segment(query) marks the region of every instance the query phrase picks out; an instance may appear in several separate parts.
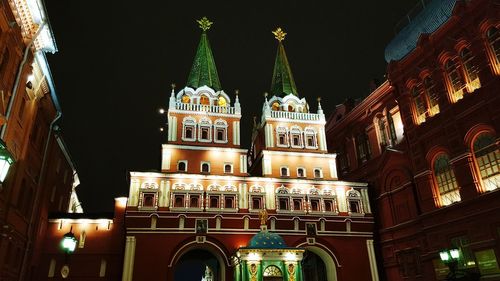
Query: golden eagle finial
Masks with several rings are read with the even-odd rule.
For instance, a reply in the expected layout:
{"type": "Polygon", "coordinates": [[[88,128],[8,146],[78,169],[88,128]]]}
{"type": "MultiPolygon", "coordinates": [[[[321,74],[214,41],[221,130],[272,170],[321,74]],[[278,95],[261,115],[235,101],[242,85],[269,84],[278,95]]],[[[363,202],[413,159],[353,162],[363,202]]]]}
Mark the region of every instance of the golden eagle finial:
{"type": "Polygon", "coordinates": [[[204,32],[210,28],[213,23],[213,22],[209,21],[207,17],[203,17],[202,19],[198,20],[197,21],[199,25],[199,26],[204,32]]]}
{"type": "Polygon", "coordinates": [[[280,42],[284,40],[287,33],[286,33],[279,27],[274,31],[271,32],[275,35],[275,38],[280,42]]]}

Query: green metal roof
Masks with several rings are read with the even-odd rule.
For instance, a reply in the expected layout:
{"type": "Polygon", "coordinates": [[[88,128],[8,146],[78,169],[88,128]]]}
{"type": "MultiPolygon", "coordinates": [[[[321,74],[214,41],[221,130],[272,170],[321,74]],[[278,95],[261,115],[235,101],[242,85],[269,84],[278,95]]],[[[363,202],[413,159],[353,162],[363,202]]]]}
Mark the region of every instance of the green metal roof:
{"type": "Polygon", "coordinates": [[[195,89],[205,85],[217,91],[221,90],[221,86],[214,59],[207,36],[205,29],[201,36],[192,67],[187,81],[187,86],[191,87],[195,89]]]}
{"type": "Polygon", "coordinates": [[[283,97],[291,93],[298,97],[298,93],[291,70],[285,51],[282,41],[279,41],[277,53],[274,68],[272,81],[271,88],[271,95],[283,97]]]}

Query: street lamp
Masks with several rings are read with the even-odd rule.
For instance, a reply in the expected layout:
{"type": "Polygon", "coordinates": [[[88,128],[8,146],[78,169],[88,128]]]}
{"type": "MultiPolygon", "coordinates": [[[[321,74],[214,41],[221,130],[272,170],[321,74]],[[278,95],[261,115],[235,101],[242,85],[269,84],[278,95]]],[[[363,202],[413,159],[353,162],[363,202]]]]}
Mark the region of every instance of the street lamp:
{"type": "Polygon", "coordinates": [[[61,246],[63,250],[65,253],[65,263],[63,267],[61,269],[61,275],[63,279],[66,279],[69,275],[69,255],[73,253],[75,251],[77,243],[77,240],[72,232],[72,227],[71,227],[69,232],[63,235],[63,238],[61,242],[61,246]]]}
{"type": "Polygon", "coordinates": [[[77,240],[72,232],[71,228],[70,231],[68,233],[64,234],[63,238],[61,242],[61,245],[65,253],[70,254],[74,252],[76,248],[77,242],[77,240]]]}
{"type": "Polygon", "coordinates": [[[0,142],[0,184],[3,183],[6,177],[11,166],[14,162],[13,158],[9,151],[7,149],[5,144],[1,139],[0,142]]]}
{"type": "Polygon", "coordinates": [[[455,248],[451,249],[445,249],[441,251],[440,251],[439,255],[442,262],[447,265],[450,271],[448,275],[446,280],[457,280],[457,276],[456,273],[457,269],[458,261],[460,254],[459,250],[455,248]]]}

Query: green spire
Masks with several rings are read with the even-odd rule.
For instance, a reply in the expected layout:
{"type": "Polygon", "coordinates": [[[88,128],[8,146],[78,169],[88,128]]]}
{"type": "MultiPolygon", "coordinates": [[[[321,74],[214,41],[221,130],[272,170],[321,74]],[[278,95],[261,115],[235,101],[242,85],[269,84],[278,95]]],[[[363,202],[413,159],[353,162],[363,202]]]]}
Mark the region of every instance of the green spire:
{"type": "Polygon", "coordinates": [[[273,33],[278,41],[278,48],[274,68],[272,81],[271,88],[271,94],[277,96],[282,96],[287,95],[291,93],[298,96],[297,89],[293,77],[290,66],[288,62],[284,47],[282,42],[284,39],[286,34],[281,28],[277,28],[273,33]]]}
{"type": "Polygon", "coordinates": [[[212,24],[205,16],[201,20],[197,20],[200,27],[203,31],[196,53],[195,57],[187,82],[187,86],[191,87],[195,89],[205,85],[210,87],[216,91],[222,90],[221,89],[220,83],[215,63],[208,39],[207,38],[206,30],[208,30],[212,24]]]}

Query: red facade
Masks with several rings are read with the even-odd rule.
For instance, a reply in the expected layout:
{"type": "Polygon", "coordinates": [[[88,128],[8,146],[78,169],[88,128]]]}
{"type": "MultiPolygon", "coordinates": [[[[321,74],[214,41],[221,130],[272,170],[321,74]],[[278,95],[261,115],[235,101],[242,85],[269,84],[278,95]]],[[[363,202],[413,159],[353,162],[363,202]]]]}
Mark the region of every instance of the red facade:
{"type": "Polygon", "coordinates": [[[496,1],[457,1],[453,6],[450,17],[431,34],[421,34],[414,49],[398,59],[392,58],[388,66],[388,80],[353,108],[345,104],[330,118],[327,130],[329,149],[338,153],[339,178],[358,181],[368,181],[371,189],[370,198],[375,210],[379,238],[378,245],[380,265],[388,280],[443,280],[449,271],[439,258],[439,251],[451,247],[460,249],[459,270],[481,273],[483,280],[499,280],[500,242],[500,192],[499,159],[500,99],[498,92],[500,88],[499,9],[496,1]]]}

